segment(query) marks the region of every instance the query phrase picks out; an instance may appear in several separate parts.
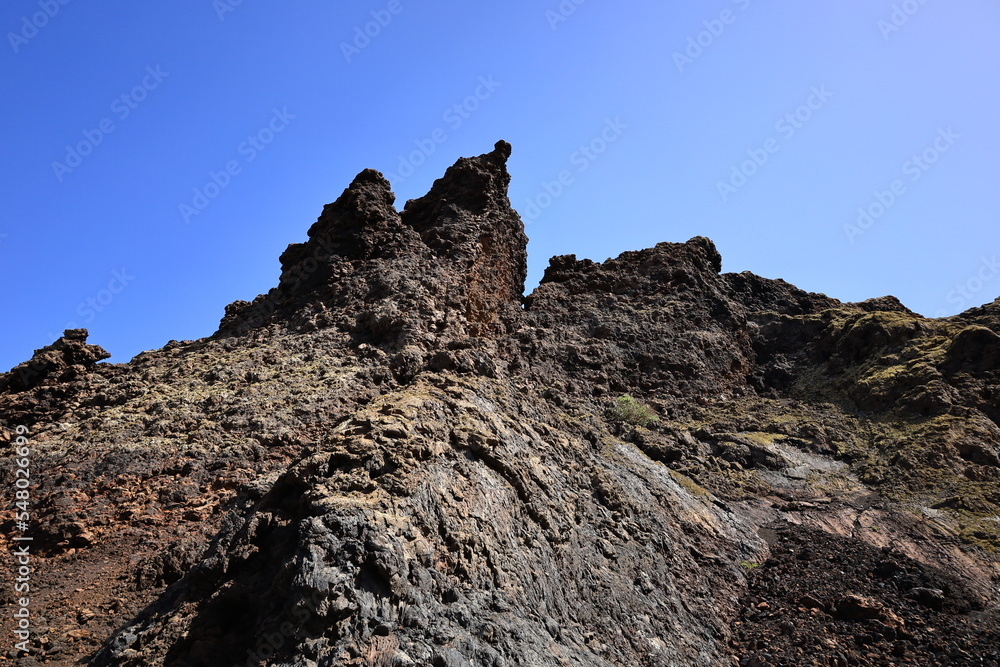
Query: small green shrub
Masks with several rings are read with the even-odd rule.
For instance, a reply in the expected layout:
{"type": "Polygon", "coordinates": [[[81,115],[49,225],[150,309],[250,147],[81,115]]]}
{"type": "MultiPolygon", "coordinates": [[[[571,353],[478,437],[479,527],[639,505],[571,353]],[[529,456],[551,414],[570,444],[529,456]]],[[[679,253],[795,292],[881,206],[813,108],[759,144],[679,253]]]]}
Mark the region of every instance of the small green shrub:
{"type": "Polygon", "coordinates": [[[655,412],[648,407],[637,401],[629,395],[625,394],[615,399],[613,404],[609,411],[611,420],[622,423],[638,426],[648,427],[651,424],[659,421],[658,417],[655,412]]]}

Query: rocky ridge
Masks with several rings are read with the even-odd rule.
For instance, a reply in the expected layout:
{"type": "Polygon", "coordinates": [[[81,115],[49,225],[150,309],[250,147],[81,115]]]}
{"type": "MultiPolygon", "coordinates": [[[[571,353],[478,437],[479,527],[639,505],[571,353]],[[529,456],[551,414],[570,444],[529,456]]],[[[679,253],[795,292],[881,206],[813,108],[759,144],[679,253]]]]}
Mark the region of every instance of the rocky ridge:
{"type": "Polygon", "coordinates": [[[1000,665],[996,584],[1000,577],[1000,436],[997,401],[1000,301],[942,320],[923,319],[889,296],[852,305],[747,273],[725,275],[714,243],[701,237],[633,252],[602,262],[554,256],[539,287],[524,297],[527,238],[507,197],[509,145],[501,141],[490,154],[459,160],[424,196],[397,210],[388,181],[366,169],[282,256],[278,286],[252,301],[229,304],[215,336],[143,353],[127,364],[99,364],[108,355],[76,329],[0,378],[0,442],[11,459],[14,426],[29,426],[39,487],[35,490],[40,623],[30,661],[41,664],[156,665],[1000,665]],[[611,410],[624,394],[651,408],[658,421],[628,422],[611,410]]]}

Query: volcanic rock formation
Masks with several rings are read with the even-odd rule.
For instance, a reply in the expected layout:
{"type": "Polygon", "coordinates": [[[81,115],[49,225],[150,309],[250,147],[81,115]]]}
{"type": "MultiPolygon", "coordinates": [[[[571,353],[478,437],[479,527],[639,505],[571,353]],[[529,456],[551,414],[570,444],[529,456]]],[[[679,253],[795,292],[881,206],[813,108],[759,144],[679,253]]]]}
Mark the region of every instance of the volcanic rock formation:
{"type": "MultiPolygon", "coordinates": [[[[748,273],[723,274],[721,255],[707,238],[658,245],[601,262],[554,256],[538,288],[524,297],[527,238],[507,195],[509,145],[500,141],[490,154],[461,159],[422,197],[397,210],[388,181],[366,169],[281,258],[280,281],[267,294],[228,305],[216,335],[140,354],[128,364],[96,364],[108,355],[76,329],[0,378],[1,444],[9,477],[16,426],[27,426],[33,452],[37,623],[29,659],[37,664],[150,665],[435,665],[1000,665],[1000,406],[1000,301],[948,319],[923,319],[889,296],[851,305],[748,273]]],[[[8,543],[17,532],[10,521],[2,532],[8,543]]]]}

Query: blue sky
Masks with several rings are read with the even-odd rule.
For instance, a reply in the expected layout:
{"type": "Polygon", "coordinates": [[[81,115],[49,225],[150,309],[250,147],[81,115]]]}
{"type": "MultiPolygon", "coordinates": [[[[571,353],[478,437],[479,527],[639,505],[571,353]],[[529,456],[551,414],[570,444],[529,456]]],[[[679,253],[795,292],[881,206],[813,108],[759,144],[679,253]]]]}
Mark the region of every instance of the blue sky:
{"type": "Polygon", "coordinates": [[[696,3],[614,3],[598,0],[476,2],[403,0],[324,1],[183,0],[137,3],[72,0],[9,0],[0,10],[0,71],[5,89],[0,231],[1,369],[11,368],[70,326],[82,326],[119,361],[168,342],[211,335],[229,301],[251,298],[277,284],[279,255],[288,243],[300,242],[319,213],[364,167],[378,168],[391,179],[399,206],[424,192],[456,158],[488,152],[501,137],[513,143],[511,199],[528,224],[530,291],[552,255],[570,253],[600,261],[624,251],[706,234],[717,243],[727,271],[749,270],[847,301],[892,294],[925,316],[953,314],[1000,295],[998,213],[1000,5],[988,0],[846,0],[780,4],[738,0],[696,3]]]}

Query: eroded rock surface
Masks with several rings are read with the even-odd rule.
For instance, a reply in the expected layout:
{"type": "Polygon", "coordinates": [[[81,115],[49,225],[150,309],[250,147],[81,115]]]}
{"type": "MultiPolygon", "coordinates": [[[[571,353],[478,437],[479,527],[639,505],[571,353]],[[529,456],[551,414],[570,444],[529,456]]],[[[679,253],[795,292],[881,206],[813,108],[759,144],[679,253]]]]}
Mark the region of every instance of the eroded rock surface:
{"type": "Polygon", "coordinates": [[[0,378],[1,441],[10,459],[15,425],[29,426],[38,485],[34,499],[39,622],[30,659],[38,664],[151,665],[867,665],[997,665],[1000,526],[1000,432],[998,407],[1000,316],[996,303],[939,321],[923,318],[888,296],[851,305],[748,273],[724,274],[715,244],[702,237],[623,254],[602,263],[555,256],[536,290],[524,297],[527,238],[507,195],[509,145],[500,141],[491,153],[460,160],[422,197],[397,210],[389,182],[366,169],[281,258],[279,283],[265,295],[228,305],[216,335],[141,354],[127,364],[97,364],[108,354],[74,330],[0,378]],[[613,410],[625,394],[658,417],[629,420],[613,410]]]}

